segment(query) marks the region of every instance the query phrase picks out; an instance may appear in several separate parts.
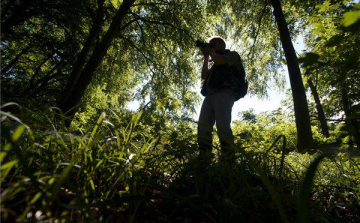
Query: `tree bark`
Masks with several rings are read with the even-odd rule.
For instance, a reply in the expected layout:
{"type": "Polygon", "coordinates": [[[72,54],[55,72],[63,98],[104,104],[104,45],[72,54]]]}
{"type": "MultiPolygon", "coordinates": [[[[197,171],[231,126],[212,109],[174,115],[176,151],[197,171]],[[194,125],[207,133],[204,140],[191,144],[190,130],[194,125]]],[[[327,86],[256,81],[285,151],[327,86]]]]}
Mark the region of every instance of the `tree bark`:
{"type": "Polygon", "coordinates": [[[352,131],[348,130],[349,134],[354,136],[356,145],[357,145],[357,148],[360,148],[360,134],[359,129],[357,123],[357,119],[351,118],[352,113],[350,103],[348,96],[348,93],[346,88],[343,84],[341,90],[343,107],[346,119],[345,121],[348,126],[351,127],[352,127],[352,131]]]}
{"type": "Polygon", "coordinates": [[[311,78],[309,78],[308,81],[308,83],[310,87],[312,93],[316,106],[318,116],[318,120],[319,120],[323,136],[324,135],[327,139],[329,136],[329,131],[325,116],[324,111],[317,92],[316,88],[313,83],[311,78]]]}
{"type": "Polygon", "coordinates": [[[95,17],[89,34],[83,47],[73,68],[69,78],[66,86],[62,94],[60,99],[57,104],[59,108],[63,107],[66,102],[69,98],[82,72],[87,59],[96,42],[97,36],[100,31],[102,23],[104,11],[104,1],[106,0],[98,0],[98,7],[97,12],[95,17]]]}
{"type": "Polygon", "coordinates": [[[295,118],[296,125],[297,129],[297,147],[299,151],[305,151],[311,149],[313,145],[313,140],[310,121],[309,113],[305,91],[299,66],[294,48],[291,39],[290,35],[282,9],[281,4],[279,0],[270,0],[272,5],[274,9],[274,14],[278,27],[282,44],[286,58],[289,75],[290,82],[294,104],[295,118]]]}
{"type": "Polygon", "coordinates": [[[86,90],[92,79],[96,70],[100,65],[108,50],[114,38],[118,35],[121,30],[121,24],[123,20],[128,12],[131,6],[136,0],[124,0],[112,21],[112,22],[107,32],[104,36],[102,40],[95,48],[93,52],[81,73],[75,85],[68,98],[59,108],[63,111],[67,118],[65,125],[70,126],[72,120],[79,107],[81,100],[84,95],[86,90]]]}

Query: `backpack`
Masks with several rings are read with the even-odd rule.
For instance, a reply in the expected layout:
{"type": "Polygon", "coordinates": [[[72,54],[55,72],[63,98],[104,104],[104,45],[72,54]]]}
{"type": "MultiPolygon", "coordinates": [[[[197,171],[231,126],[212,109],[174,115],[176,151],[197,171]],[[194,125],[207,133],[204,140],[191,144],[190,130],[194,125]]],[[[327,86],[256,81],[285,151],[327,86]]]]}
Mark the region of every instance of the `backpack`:
{"type": "MultiPolygon", "coordinates": [[[[203,85],[201,92],[202,96],[206,96],[207,90],[207,84],[208,78],[210,78],[209,83],[210,88],[218,89],[230,88],[234,90],[235,101],[236,101],[242,98],[247,94],[248,88],[248,83],[246,77],[245,71],[239,54],[239,59],[235,66],[221,65],[213,65],[210,70],[211,75],[208,76],[203,85]]],[[[228,53],[230,51],[226,51],[222,54],[228,53]]]]}

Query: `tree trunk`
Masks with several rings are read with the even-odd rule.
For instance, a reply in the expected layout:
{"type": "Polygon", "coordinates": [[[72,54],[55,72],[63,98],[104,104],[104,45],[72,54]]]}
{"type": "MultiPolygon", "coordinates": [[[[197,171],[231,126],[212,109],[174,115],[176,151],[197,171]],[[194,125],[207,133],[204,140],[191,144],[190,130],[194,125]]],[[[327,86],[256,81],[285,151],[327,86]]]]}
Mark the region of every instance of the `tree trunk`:
{"type": "Polygon", "coordinates": [[[95,17],[89,34],[83,47],[73,68],[69,78],[66,86],[62,94],[60,99],[57,104],[57,107],[62,108],[66,102],[69,98],[80,76],[85,64],[88,57],[91,52],[91,51],[95,44],[97,36],[100,31],[103,18],[104,0],[98,0],[98,7],[97,12],[95,17]]]}
{"type": "Polygon", "coordinates": [[[284,51],[287,63],[294,104],[295,115],[295,119],[297,130],[297,147],[299,151],[303,151],[311,149],[313,145],[313,139],[311,129],[310,119],[305,90],[302,80],[300,69],[297,61],[297,57],[292,43],[290,35],[282,9],[281,4],[279,0],[271,0],[271,3],[274,9],[274,13],[275,17],[278,27],[282,44],[284,51]]]}
{"type": "Polygon", "coordinates": [[[329,131],[325,116],[323,108],[320,101],[319,96],[317,92],[316,88],[313,83],[311,78],[309,78],[308,81],[308,83],[310,87],[312,93],[316,106],[318,116],[318,120],[319,120],[323,136],[324,135],[327,139],[329,136],[329,131]]]}
{"type": "Polygon", "coordinates": [[[87,63],[81,73],[76,83],[67,100],[63,104],[60,108],[63,111],[67,118],[66,121],[66,125],[70,126],[72,120],[79,107],[79,105],[84,94],[94,75],[95,71],[100,65],[108,50],[111,45],[112,41],[119,33],[121,29],[121,24],[124,18],[128,12],[131,6],[136,0],[124,0],[116,14],[107,32],[104,36],[102,40],[95,48],[87,63]]]}
{"type": "Polygon", "coordinates": [[[357,119],[351,118],[352,113],[349,100],[348,97],[348,93],[345,86],[343,85],[341,90],[343,107],[346,118],[345,123],[350,127],[352,127],[352,130],[348,130],[349,134],[354,136],[356,145],[357,145],[357,148],[360,148],[360,134],[359,129],[357,123],[357,119]]]}

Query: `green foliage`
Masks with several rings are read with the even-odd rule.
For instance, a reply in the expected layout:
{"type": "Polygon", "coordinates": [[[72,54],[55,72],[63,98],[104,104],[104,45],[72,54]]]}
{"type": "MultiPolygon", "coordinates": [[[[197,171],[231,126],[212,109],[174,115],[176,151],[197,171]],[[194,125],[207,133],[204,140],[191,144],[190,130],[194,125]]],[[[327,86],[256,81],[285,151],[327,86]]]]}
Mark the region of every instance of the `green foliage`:
{"type": "Polygon", "coordinates": [[[360,3],[358,3],[353,7],[357,9],[357,10],[344,13],[344,17],[342,23],[345,27],[348,27],[355,23],[359,20],[360,20],[360,3]]]}
{"type": "MultiPolygon", "coordinates": [[[[335,1],[326,1],[324,5],[317,5],[318,11],[309,17],[310,31],[306,36],[306,41],[307,47],[311,52],[304,53],[299,60],[303,68],[303,72],[307,79],[311,79],[316,90],[327,118],[336,121],[345,120],[348,133],[346,137],[338,135],[335,137],[345,139],[350,142],[354,141],[359,144],[358,118],[359,110],[357,106],[359,95],[359,48],[360,42],[358,25],[359,21],[355,15],[358,11],[359,3],[335,1]],[[347,28],[344,24],[345,20],[349,22],[347,28]]],[[[312,110],[315,110],[316,103],[310,103],[313,105],[312,110]]]]}
{"type": "MultiPolygon", "coordinates": [[[[264,141],[272,134],[276,134],[278,130],[271,130],[269,119],[276,117],[270,115],[257,118],[258,130],[271,132],[271,134],[263,134],[261,139],[264,143],[252,141],[247,142],[248,148],[237,147],[237,161],[233,166],[216,161],[205,169],[198,165],[197,157],[196,129],[192,123],[183,121],[176,125],[163,125],[159,130],[151,124],[146,123],[146,114],[101,114],[94,124],[81,131],[61,131],[50,128],[30,128],[23,124],[19,124],[19,119],[8,113],[2,113],[2,132],[1,169],[2,199],[1,208],[3,220],[8,221],[80,221],[143,222],[160,221],[164,222],[193,221],[227,222],[248,221],[255,218],[259,221],[270,221],[281,217],[283,221],[293,222],[303,217],[301,210],[307,209],[309,220],[316,219],[319,215],[323,219],[334,219],[345,222],[358,218],[359,181],[360,161],[358,157],[349,157],[343,152],[324,159],[321,163],[317,163],[316,155],[288,152],[288,143],[292,141],[290,135],[281,137],[276,141],[264,141]],[[307,195],[298,197],[302,191],[307,195]]],[[[243,138],[246,142],[251,138],[243,138]]]]}
{"type": "MultiPolygon", "coordinates": [[[[127,102],[135,99],[144,101],[150,98],[153,104],[150,108],[155,109],[157,100],[170,97],[176,100],[181,100],[183,113],[189,117],[197,97],[193,90],[198,76],[195,72],[194,53],[194,39],[210,35],[211,27],[206,25],[202,2],[176,1],[160,2],[145,2],[134,4],[124,21],[120,34],[112,43],[101,65],[97,69],[86,95],[82,97],[81,114],[77,121],[93,120],[93,115],[101,110],[100,105],[110,105],[111,109],[123,109],[127,102]],[[116,100],[119,106],[113,105],[116,100]],[[203,31],[206,26],[207,33],[203,31]]],[[[94,45],[90,46],[90,54],[82,58],[82,50],[86,45],[102,2],[93,0],[83,1],[39,1],[4,1],[2,9],[2,24],[10,24],[13,18],[20,16],[17,9],[23,9],[27,12],[15,23],[3,30],[2,46],[2,88],[4,92],[1,97],[5,102],[14,101],[24,106],[28,103],[43,110],[50,106],[54,106],[61,98],[67,82],[74,81],[69,79],[79,59],[84,59],[85,64],[91,54],[93,48],[100,42],[107,30],[117,9],[121,4],[117,1],[104,1],[104,10],[96,36],[94,45]]]]}
{"type": "Polygon", "coordinates": [[[2,32],[2,69],[1,73],[2,81],[2,88],[5,93],[1,96],[7,101],[14,101],[19,98],[29,100],[35,104],[48,106],[53,104],[63,86],[71,68],[72,62],[76,59],[76,54],[81,46],[81,42],[88,32],[87,27],[91,19],[92,5],[91,1],[36,1],[6,1],[2,2],[2,23],[3,27],[2,32]],[[35,97],[37,100],[30,100],[35,97]]]}
{"type": "Polygon", "coordinates": [[[313,35],[308,35],[306,40],[308,47],[312,50],[310,54],[306,54],[301,61],[307,75],[311,75],[316,82],[315,84],[319,90],[320,95],[324,100],[325,109],[328,117],[338,115],[343,109],[341,92],[344,87],[349,93],[351,105],[358,96],[358,81],[359,39],[357,34],[359,30],[353,29],[344,29],[341,24],[343,15],[352,10],[352,5],[347,7],[343,5],[331,5],[322,10],[320,10],[318,14],[314,14],[310,20],[312,24],[320,23],[323,29],[319,30],[319,28],[314,27],[313,31],[313,35]],[[310,55],[317,57],[310,60],[310,55]]]}
{"type": "MultiPolygon", "coordinates": [[[[306,43],[309,50],[299,59],[305,78],[313,78],[327,117],[338,120],[330,125],[331,138],[324,139],[316,126],[312,127],[317,153],[303,154],[296,152],[296,130],[292,114],[279,110],[257,114],[252,109],[242,113],[243,121],[235,121],[233,127],[236,146],[236,163],[231,165],[217,161],[219,143],[214,147],[215,161],[204,169],[197,160],[196,123],[190,118],[199,99],[193,88],[197,86],[200,65],[194,44],[195,39],[205,39],[213,35],[220,35],[228,39],[229,48],[239,51],[245,63],[251,86],[251,92],[265,97],[268,87],[284,88],[284,77],[278,72],[284,61],[273,15],[268,1],[137,1],[125,18],[121,33],[115,38],[84,96],[79,110],[70,129],[65,128],[61,112],[52,107],[59,100],[94,24],[101,1],[89,0],[40,1],[4,0],[2,4],[2,65],[1,78],[3,103],[15,101],[1,106],[1,208],[2,220],[24,222],[42,221],[81,222],[270,222],[282,220],[290,222],[321,221],[351,222],[359,219],[359,154],[352,143],[357,125],[350,124],[359,118],[359,5],[349,1],[283,1],[283,8],[293,40],[302,30],[307,32],[306,43]],[[132,100],[140,100],[140,113],[126,111],[125,106],[132,100]],[[344,118],[344,96],[347,96],[349,113],[344,118]]],[[[99,30],[93,47],[101,41],[122,1],[106,0],[99,30]]]]}
{"type": "MultiPolygon", "coordinates": [[[[237,142],[241,144],[245,147],[249,147],[250,145],[254,148],[264,150],[270,146],[276,139],[279,135],[283,135],[286,137],[288,146],[287,148],[292,150],[296,149],[296,128],[295,123],[285,117],[282,110],[278,110],[273,112],[265,112],[259,115],[251,114],[256,117],[256,121],[252,120],[249,122],[244,116],[243,121],[234,121],[234,135],[239,136],[237,142]]],[[[248,116],[247,114],[252,111],[246,111],[243,115],[248,116]]]]}

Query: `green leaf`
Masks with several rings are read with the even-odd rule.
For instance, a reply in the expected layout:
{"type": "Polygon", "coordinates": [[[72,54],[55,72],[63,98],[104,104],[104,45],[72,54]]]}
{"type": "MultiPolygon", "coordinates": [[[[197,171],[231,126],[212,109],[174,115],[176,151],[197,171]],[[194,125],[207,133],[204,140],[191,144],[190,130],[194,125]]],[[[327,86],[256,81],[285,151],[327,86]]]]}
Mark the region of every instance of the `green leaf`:
{"type": "Polygon", "coordinates": [[[100,160],[95,167],[96,168],[97,168],[101,165],[104,160],[100,160]]]}
{"type": "Polygon", "coordinates": [[[13,160],[3,165],[2,164],[0,168],[1,172],[1,177],[0,182],[2,183],[6,178],[8,174],[12,168],[12,167],[18,163],[18,162],[17,158],[16,160],[13,160]]]}
{"type": "Polygon", "coordinates": [[[107,115],[103,112],[100,116],[97,121],[97,123],[94,128],[91,134],[93,136],[95,135],[99,126],[102,122],[103,120],[106,116],[107,115]]]}
{"type": "Polygon", "coordinates": [[[314,34],[318,34],[326,31],[325,27],[324,26],[322,23],[314,23],[313,25],[314,29],[313,32],[314,34]]]}
{"type": "Polygon", "coordinates": [[[74,164],[73,160],[68,166],[64,168],[64,169],[60,175],[61,176],[57,177],[56,181],[54,182],[53,191],[54,195],[57,195],[58,191],[59,191],[60,187],[65,180],[66,180],[69,175],[71,170],[74,165],[74,164]]]}
{"type": "Polygon", "coordinates": [[[19,125],[14,133],[11,138],[12,138],[12,141],[16,142],[20,137],[23,133],[25,129],[25,126],[23,125],[19,125]]]}
{"type": "Polygon", "coordinates": [[[306,54],[298,58],[298,62],[303,64],[304,66],[308,66],[312,65],[316,63],[318,63],[320,56],[321,55],[314,53],[310,52],[308,53],[304,53],[306,54]]]}
{"type": "MultiPolygon", "coordinates": [[[[360,10],[356,10],[358,11],[354,11],[346,12],[343,17],[344,17],[342,21],[343,26],[347,27],[353,24],[359,20],[360,18],[360,10]]],[[[360,3],[359,3],[354,7],[359,7],[360,3]]]]}
{"type": "Polygon", "coordinates": [[[336,35],[332,37],[327,41],[325,46],[328,47],[332,47],[338,45],[343,41],[344,41],[344,37],[341,35],[336,35]]]}
{"type": "Polygon", "coordinates": [[[12,144],[11,143],[7,143],[3,148],[3,150],[4,151],[0,152],[0,161],[4,159],[8,153],[8,151],[12,148],[12,144]]]}
{"type": "Polygon", "coordinates": [[[143,112],[143,110],[141,110],[138,115],[137,115],[134,123],[134,127],[137,125],[142,116],[143,112]]]}
{"type": "Polygon", "coordinates": [[[95,190],[95,186],[94,183],[92,179],[90,179],[90,183],[92,190],[95,190]]]}
{"type": "Polygon", "coordinates": [[[9,168],[12,168],[16,163],[17,165],[18,161],[17,159],[15,160],[10,161],[5,164],[2,164],[0,168],[0,170],[5,170],[9,168]]]}
{"type": "Polygon", "coordinates": [[[326,10],[330,7],[330,2],[329,1],[325,1],[323,5],[319,5],[315,7],[319,8],[319,12],[322,12],[326,10]]]}
{"type": "Polygon", "coordinates": [[[33,204],[41,197],[42,193],[40,192],[38,192],[29,203],[29,204],[33,204]]]}

